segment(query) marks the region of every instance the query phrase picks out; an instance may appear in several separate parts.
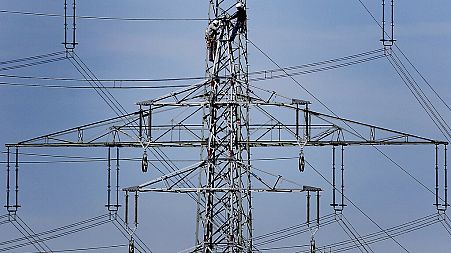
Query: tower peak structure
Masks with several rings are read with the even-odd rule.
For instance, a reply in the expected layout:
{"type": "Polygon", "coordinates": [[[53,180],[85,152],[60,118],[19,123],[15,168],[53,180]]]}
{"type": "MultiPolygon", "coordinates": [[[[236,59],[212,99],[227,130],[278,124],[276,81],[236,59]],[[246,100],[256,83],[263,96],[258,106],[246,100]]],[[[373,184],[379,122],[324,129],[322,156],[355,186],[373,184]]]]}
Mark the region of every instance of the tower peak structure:
{"type": "MultiPolygon", "coordinates": [[[[442,145],[446,147],[448,143],[313,111],[309,101],[296,98],[284,98],[252,89],[249,83],[246,13],[247,2],[232,0],[209,0],[209,25],[214,23],[215,35],[207,39],[209,50],[206,55],[206,65],[205,80],[166,95],[137,103],[139,109],[132,113],[6,145],[8,149],[7,173],[12,183],[7,186],[7,209],[14,214],[19,207],[17,190],[12,192],[9,187],[18,189],[19,149],[48,147],[57,148],[72,148],[76,147],[104,149],[108,155],[108,198],[107,207],[109,212],[116,214],[124,205],[126,226],[131,227],[129,220],[129,195],[135,195],[134,226],[138,225],[138,194],[150,192],[184,193],[196,201],[196,229],[195,244],[189,252],[259,252],[258,248],[253,243],[253,210],[252,195],[267,192],[306,192],[308,201],[307,224],[319,227],[319,192],[326,189],[322,186],[300,185],[280,175],[273,178],[261,176],[252,163],[252,149],[291,148],[299,150],[298,170],[302,173],[305,169],[304,147],[333,147],[333,197],[331,205],[335,212],[341,212],[345,206],[343,178],[344,166],[341,162],[341,186],[336,185],[335,149],[340,147],[342,159],[346,146],[409,145],[442,145]],[[154,178],[141,184],[124,188],[126,204],[121,206],[119,196],[119,177],[120,149],[137,148],[142,156],[141,171],[154,178]],[[188,165],[174,164],[166,153],[169,148],[174,153],[200,152],[200,160],[188,165]],[[317,223],[310,223],[310,196],[312,192],[317,194],[317,223]],[[170,172],[159,175],[152,169],[161,166],[170,167],[170,172]],[[167,109],[180,112],[167,115],[167,109]],[[8,158],[15,154],[15,159],[8,158]],[[151,160],[158,160],[153,165],[151,160]]],[[[446,209],[448,205],[447,200],[436,198],[437,208],[446,209]]],[[[316,251],[313,235],[311,242],[311,253],[316,251]]],[[[136,245],[131,237],[130,244],[132,250],[136,245]]],[[[437,176],[440,169],[436,166],[437,176]]]]}

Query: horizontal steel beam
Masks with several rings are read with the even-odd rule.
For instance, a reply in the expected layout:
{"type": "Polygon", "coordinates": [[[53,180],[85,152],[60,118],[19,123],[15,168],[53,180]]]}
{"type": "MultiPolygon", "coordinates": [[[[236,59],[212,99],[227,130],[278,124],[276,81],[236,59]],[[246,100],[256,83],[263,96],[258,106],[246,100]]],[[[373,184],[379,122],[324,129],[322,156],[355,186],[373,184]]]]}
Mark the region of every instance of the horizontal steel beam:
{"type": "MultiPolygon", "coordinates": [[[[191,140],[185,140],[183,141],[171,141],[151,142],[150,144],[146,142],[142,143],[138,142],[116,142],[112,143],[106,142],[80,143],[27,143],[5,144],[6,147],[81,147],[133,147],[142,148],[143,146],[154,147],[198,147],[207,145],[207,141],[191,140]]],[[[402,145],[445,145],[449,143],[441,141],[367,141],[308,141],[305,146],[374,146],[395,145],[393,146],[402,145]]],[[[296,140],[276,140],[272,141],[270,140],[252,141],[246,142],[241,142],[240,145],[245,145],[249,144],[250,147],[276,147],[299,146],[299,142],[296,140]]]]}
{"type": "Polygon", "coordinates": [[[273,189],[267,188],[254,188],[250,189],[236,188],[146,188],[131,187],[127,188],[124,188],[123,191],[134,192],[159,192],[182,193],[205,192],[244,192],[242,193],[249,192],[271,192],[278,193],[299,192],[304,192],[309,190],[302,188],[291,189],[289,188],[281,189],[277,188],[273,189]]]}

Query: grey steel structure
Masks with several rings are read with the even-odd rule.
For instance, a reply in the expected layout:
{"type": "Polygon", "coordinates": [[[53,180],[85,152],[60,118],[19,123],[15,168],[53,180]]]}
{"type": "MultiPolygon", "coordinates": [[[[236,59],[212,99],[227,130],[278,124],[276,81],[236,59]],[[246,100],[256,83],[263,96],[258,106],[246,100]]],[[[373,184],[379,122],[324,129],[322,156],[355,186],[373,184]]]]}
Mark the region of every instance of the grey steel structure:
{"type": "MultiPolygon", "coordinates": [[[[242,29],[233,42],[229,40],[235,22],[229,19],[235,11],[236,0],[209,0],[209,20],[220,20],[220,27],[214,61],[206,60],[206,77],[204,81],[155,99],[139,102],[139,110],[128,114],[11,144],[6,144],[8,151],[7,173],[8,177],[6,206],[9,212],[15,213],[19,206],[18,199],[19,149],[44,147],[49,148],[102,148],[108,150],[108,211],[116,213],[119,208],[119,150],[125,148],[137,148],[143,151],[142,168],[144,173],[150,169],[148,156],[159,158],[159,163],[155,167],[171,163],[165,149],[172,149],[183,152],[193,149],[200,150],[200,161],[184,168],[171,164],[171,172],[139,185],[123,188],[126,194],[125,221],[128,227],[129,194],[134,194],[136,208],[139,192],[161,192],[184,193],[197,201],[196,222],[196,242],[191,252],[253,252],[259,250],[253,246],[252,194],[258,192],[307,192],[309,198],[311,192],[319,193],[320,188],[292,184],[288,186],[281,184],[280,177],[271,182],[261,177],[251,164],[251,149],[270,147],[293,147],[299,149],[299,171],[305,168],[304,147],[333,146],[333,199],[331,204],[335,211],[341,211],[345,205],[343,197],[344,186],[341,184],[341,200],[336,196],[335,175],[335,148],[339,147],[343,151],[346,146],[409,145],[443,145],[445,150],[448,143],[342,118],[313,111],[309,108],[310,102],[298,99],[288,99],[271,92],[252,89],[248,77],[247,28],[242,29]],[[165,123],[173,116],[163,117],[167,110],[180,111],[178,120],[165,123]]],[[[445,182],[443,199],[436,197],[437,209],[446,209],[448,205],[445,182]]],[[[138,214],[135,207],[135,226],[138,214]]],[[[436,164],[437,183],[439,172],[436,164]]],[[[436,190],[439,197],[438,182],[436,190]]]]}

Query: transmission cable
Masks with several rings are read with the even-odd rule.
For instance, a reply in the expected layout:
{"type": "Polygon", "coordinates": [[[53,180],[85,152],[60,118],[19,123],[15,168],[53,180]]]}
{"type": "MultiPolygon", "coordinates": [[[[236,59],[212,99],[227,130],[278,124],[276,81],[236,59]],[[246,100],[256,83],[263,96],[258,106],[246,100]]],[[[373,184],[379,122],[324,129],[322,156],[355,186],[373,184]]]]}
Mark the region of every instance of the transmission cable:
{"type": "Polygon", "coordinates": [[[0,71],[4,71],[16,69],[21,68],[30,67],[44,64],[56,62],[61,61],[66,59],[66,57],[64,56],[62,57],[61,57],[50,59],[34,62],[11,66],[0,68],[0,71]]]}
{"type": "MultiPolygon", "coordinates": [[[[451,128],[446,122],[438,111],[426,95],[418,84],[398,57],[394,51],[392,56],[391,54],[390,57],[395,64],[404,76],[405,80],[408,80],[410,87],[412,87],[416,94],[417,95],[413,94],[419,103],[425,105],[422,107],[429,112],[434,117],[433,121],[438,122],[439,126],[447,133],[443,135],[451,138],[451,132],[450,134],[451,128]],[[396,58],[394,60],[393,54],[396,58]]],[[[409,90],[413,93],[412,89],[409,90]]]]}
{"type": "MultiPolygon", "coordinates": [[[[68,249],[56,250],[55,250],[50,251],[54,253],[63,252],[73,252],[82,251],[99,250],[103,250],[115,248],[127,247],[130,245],[126,244],[118,244],[120,245],[102,246],[93,247],[81,248],[68,249]]],[[[43,253],[41,252],[30,252],[33,253],[43,253]]]]}
{"type": "Polygon", "coordinates": [[[389,60],[393,67],[404,83],[411,92],[414,97],[423,109],[434,124],[448,141],[450,141],[449,137],[447,136],[450,136],[446,128],[444,130],[442,125],[441,122],[436,122],[438,121],[436,116],[430,109],[429,111],[430,106],[421,102],[425,100],[421,97],[419,97],[418,92],[415,87],[409,86],[412,85],[410,80],[406,80],[405,73],[397,68],[399,66],[397,62],[392,59],[390,60],[389,60]]]}
{"type": "MultiPolygon", "coordinates": [[[[346,122],[344,121],[339,117],[328,107],[315,96],[310,92],[294,78],[290,76],[290,78],[317,101],[322,105],[338,119],[342,120],[350,129],[356,133],[356,135],[365,140],[366,140],[363,136],[346,122]]],[[[402,171],[407,172],[407,171],[396,163],[395,163],[393,159],[392,159],[376,146],[372,145],[373,149],[374,148],[385,157],[388,159],[398,167],[403,169],[402,170],[402,171]]],[[[258,47],[251,41],[248,39],[249,42],[255,47],[264,55],[274,64],[280,68],[280,66],[267,54],[258,47]]],[[[410,173],[406,173],[411,177],[415,180],[415,181],[420,183],[420,185],[425,186],[419,180],[414,177],[410,173]]],[[[396,240],[393,237],[392,240],[398,244],[403,249],[408,252],[409,251],[396,240]]],[[[377,224],[374,220],[370,219],[373,223],[377,224]]],[[[430,191],[430,189],[426,187],[426,189],[430,191]]]]}
{"type": "MultiPolygon", "coordinates": [[[[451,111],[451,108],[441,97],[430,84],[424,76],[407,56],[395,42],[394,45],[399,51],[400,51],[403,56],[413,68],[420,76],[423,80],[447,108],[451,111]]],[[[376,24],[382,29],[382,26],[372,13],[367,7],[361,0],[358,0],[362,6],[371,17],[376,24]]],[[[390,37],[388,34],[387,35],[390,37]]]]}
{"type": "Polygon", "coordinates": [[[44,54],[38,55],[22,58],[11,60],[4,61],[0,62],[0,65],[4,65],[13,63],[17,63],[25,61],[38,60],[44,58],[56,56],[60,55],[65,54],[65,51],[57,51],[59,52],[55,52],[44,54]]]}
{"type": "Polygon", "coordinates": [[[417,68],[410,60],[398,46],[395,42],[395,46],[400,52],[403,56],[413,68],[422,79],[428,86],[439,99],[448,109],[449,110],[451,111],[451,108],[444,100],[439,94],[432,86],[427,80],[421,73],[417,68]]]}
{"type": "MultiPolygon", "coordinates": [[[[309,67],[320,66],[326,64],[333,63],[382,52],[379,49],[366,52],[329,60],[311,63],[295,66],[286,67],[282,69],[278,69],[262,70],[249,73],[249,76],[257,76],[249,80],[252,81],[262,81],[289,77],[285,74],[281,74],[273,75],[276,73],[284,70],[288,70],[292,71],[309,67]],[[259,75],[263,75],[262,77],[258,77],[259,75]]],[[[100,86],[99,89],[153,89],[174,88],[187,87],[190,85],[176,85],[154,86],[128,86],[116,85],[116,83],[131,82],[160,82],[177,81],[200,80],[204,80],[206,77],[181,77],[179,78],[142,79],[96,79],[100,82],[113,82],[114,86],[100,86]]],[[[334,69],[345,67],[370,61],[385,57],[384,55],[378,55],[344,63],[313,69],[292,73],[289,74],[293,76],[311,74],[334,69]]],[[[0,85],[5,86],[15,86],[34,87],[55,88],[82,89],[91,89],[95,87],[79,86],[53,85],[39,84],[12,83],[8,82],[0,82],[0,85]]],[[[75,81],[90,82],[90,80],[83,79],[67,78],[43,77],[8,75],[0,74],[0,77],[10,78],[29,79],[60,81],[75,81]]]]}
{"type": "Polygon", "coordinates": [[[0,248],[0,252],[18,248],[33,244],[33,242],[39,243],[43,243],[45,245],[45,241],[61,237],[96,227],[111,222],[108,217],[108,214],[105,214],[79,222],[57,228],[53,229],[43,232],[30,234],[29,236],[24,236],[23,238],[19,238],[12,240],[1,242],[0,245],[6,245],[14,243],[19,243],[15,245],[0,248]],[[31,237],[34,240],[29,242],[20,242],[26,239],[30,240],[31,237]],[[34,239],[35,237],[38,239],[34,239]]]}
{"type": "Polygon", "coordinates": [[[374,252],[371,247],[369,247],[368,243],[364,240],[352,225],[349,221],[347,221],[343,214],[341,212],[338,223],[339,225],[348,236],[354,243],[357,248],[363,253],[362,248],[361,250],[361,246],[365,252],[369,252],[370,251],[374,253],[374,252]],[[348,226],[346,222],[350,223],[348,224],[351,226],[348,226]],[[341,217],[345,218],[344,221],[341,217]],[[339,222],[342,221],[343,225],[339,222]]]}
{"type": "MultiPolygon", "coordinates": [[[[445,105],[449,110],[450,108],[443,100],[438,94],[426,80],[423,76],[413,64],[402,51],[396,43],[394,43],[395,47],[399,50],[408,61],[410,65],[414,68],[433,91],[445,105]]],[[[366,11],[372,18],[377,25],[382,29],[382,25],[379,22],[367,7],[361,0],[358,0],[363,7],[366,11]]],[[[448,134],[443,133],[443,132],[444,131],[440,130],[444,135],[447,140],[450,141],[449,138],[451,135],[447,130],[448,134]]],[[[439,128],[435,122],[434,124],[440,129],[440,126],[439,128]]],[[[407,68],[406,71],[408,72],[407,68]]],[[[419,101],[418,102],[421,104],[419,101]]]]}
{"type": "MultiPolygon", "coordinates": [[[[118,17],[96,16],[77,16],[75,17],[80,19],[97,20],[106,20],[129,21],[207,21],[210,19],[204,18],[134,18],[118,17]]],[[[19,11],[4,10],[0,10],[0,13],[12,14],[16,14],[32,16],[51,17],[64,17],[66,16],[60,14],[46,13],[31,12],[19,11]]]]}
{"type": "Polygon", "coordinates": [[[369,220],[375,225],[383,232],[392,240],[405,251],[408,252],[410,252],[385,230],[376,222],[360,208],[338,189],[334,187],[332,183],[325,177],[310,163],[306,160],[305,159],[306,164],[307,164],[320,176],[330,185],[341,194],[343,194],[344,198],[348,201],[361,213],[369,220]]]}

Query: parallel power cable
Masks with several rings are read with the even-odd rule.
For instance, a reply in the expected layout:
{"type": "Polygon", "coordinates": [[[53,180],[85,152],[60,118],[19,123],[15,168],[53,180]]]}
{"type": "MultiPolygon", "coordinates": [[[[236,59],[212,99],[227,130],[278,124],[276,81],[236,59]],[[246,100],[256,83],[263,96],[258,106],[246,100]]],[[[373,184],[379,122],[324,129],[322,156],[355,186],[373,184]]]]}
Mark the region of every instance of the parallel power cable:
{"type": "Polygon", "coordinates": [[[361,244],[360,240],[358,240],[358,238],[347,230],[346,229],[345,225],[344,227],[339,221],[338,223],[339,225],[345,233],[354,244],[358,250],[362,253],[364,253],[364,250],[368,253],[368,251],[365,247],[365,246],[361,244]],[[362,250],[361,246],[362,248],[363,246],[363,250],[362,250]],[[354,238],[352,237],[354,236],[354,238]]]}
{"type": "MultiPolygon", "coordinates": [[[[288,239],[290,238],[310,231],[309,224],[305,223],[300,223],[302,224],[295,225],[268,233],[253,238],[254,244],[257,247],[288,239]]],[[[321,218],[319,227],[323,227],[332,224],[336,222],[332,213],[321,218]]]]}
{"type": "Polygon", "coordinates": [[[4,61],[0,62],[0,65],[12,64],[13,63],[18,63],[26,61],[38,60],[44,58],[52,57],[61,55],[65,54],[65,51],[58,51],[60,52],[56,52],[44,54],[38,55],[22,58],[11,60],[4,61]]]}
{"type": "Polygon", "coordinates": [[[352,225],[346,218],[342,212],[338,223],[349,237],[354,243],[357,248],[363,252],[361,249],[361,246],[365,252],[369,252],[370,251],[374,253],[374,252],[367,242],[365,240],[352,225]],[[344,224],[342,225],[340,224],[340,220],[344,224]]]}
{"type": "MultiPolygon", "coordinates": [[[[414,69],[421,77],[429,87],[439,99],[450,111],[451,109],[448,105],[438,94],[424,77],[414,65],[408,58],[396,43],[394,43],[395,47],[399,50],[404,57],[414,69]]],[[[379,22],[367,7],[361,0],[357,0],[371,17],[378,26],[382,29],[382,25],[379,22]]],[[[443,132],[444,131],[440,130],[448,141],[450,141],[449,139],[451,136],[447,130],[448,134],[443,133],[443,132]]],[[[405,69],[408,73],[411,76],[408,70],[406,69],[405,69]]],[[[392,66],[396,69],[394,65],[392,63],[392,66]]],[[[441,128],[436,124],[436,125],[439,129],[441,128]]],[[[419,100],[418,102],[421,104],[419,100]]]]}
{"type": "MultiPolygon", "coordinates": [[[[344,198],[350,203],[362,214],[375,225],[379,228],[381,232],[385,233],[388,237],[401,247],[404,251],[409,252],[411,252],[408,250],[395,239],[384,229],[368,215],[359,207],[345,195],[339,190],[340,189],[334,188],[341,194],[343,194],[344,198]]],[[[334,187],[332,183],[323,175],[322,175],[320,171],[315,168],[311,163],[306,160],[305,162],[321,177],[330,185],[333,187],[334,187]]]]}
{"type": "Polygon", "coordinates": [[[70,61],[80,74],[87,80],[88,80],[91,85],[107,104],[118,116],[128,113],[126,111],[123,107],[114,97],[109,91],[104,89],[100,89],[103,85],[93,73],[74,51],[72,52],[69,59],[70,61]]]}
{"type": "MultiPolygon", "coordinates": [[[[389,232],[392,237],[396,237],[405,234],[413,232],[438,223],[437,214],[432,214],[416,219],[388,228],[384,231],[375,232],[361,236],[360,235],[356,238],[332,243],[316,248],[321,252],[343,252],[359,248],[358,244],[358,240],[365,241],[366,245],[372,244],[386,240],[391,238],[385,234],[389,232]]],[[[271,250],[305,248],[305,250],[297,251],[295,252],[303,253],[307,253],[311,252],[310,249],[307,249],[309,245],[291,245],[293,246],[275,247],[265,249],[261,249],[262,251],[271,250]]]]}
{"type": "MultiPolygon", "coordinates": [[[[437,214],[433,214],[427,216],[410,221],[404,223],[393,227],[388,228],[387,231],[393,236],[398,236],[416,231],[435,224],[439,222],[437,219],[437,214]]],[[[341,252],[350,250],[356,248],[355,240],[344,240],[346,241],[336,242],[331,244],[325,245],[321,248],[330,249],[334,252],[341,252]]],[[[371,233],[358,238],[360,240],[365,240],[368,244],[372,244],[383,241],[389,239],[389,238],[380,231],[378,232],[371,233]]]]}
{"type": "Polygon", "coordinates": [[[4,61],[0,62],[0,71],[5,71],[28,67],[44,64],[60,61],[65,59],[64,52],[59,51],[61,52],[56,52],[38,55],[22,58],[4,61]]]}
{"type": "Polygon", "coordinates": [[[448,109],[449,110],[451,111],[451,108],[444,100],[439,94],[432,86],[429,82],[418,69],[411,61],[401,49],[396,43],[394,45],[408,62],[416,72],[428,86],[439,99],[448,109]]]}
{"type": "MultiPolygon", "coordinates": [[[[125,224],[125,220],[119,215],[115,215],[117,216],[115,217],[119,219],[119,221],[116,219],[113,220],[113,223],[123,236],[128,239],[130,235],[128,234],[129,228],[124,225],[125,224]]],[[[136,232],[133,235],[134,240],[135,238],[135,248],[137,245],[139,250],[139,248],[141,249],[140,252],[148,252],[152,253],[152,251],[140,237],[136,232]]]]}
{"type": "Polygon", "coordinates": [[[420,104],[423,103],[434,118],[439,124],[441,128],[445,131],[447,136],[451,138],[451,132],[450,134],[451,129],[444,119],[440,113],[424,92],[404,65],[395,52],[392,53],[394,54],[389,56],[394,61],[396,65],[402,72],[404,76],[411,86],[421,101],[418,101],[420,104]],[[396,57],[394,59],[393,55],[396,57]]]}
{"type": "MultiPolygon", "coordinates": [[[[310,95],[323,106],[330,112],[338,118],[339,118],[333,111],[315,96],[302,85],[297,80],[290,76],[291,79],[305,91],[310,95]]],[[[280,68],[280,66],[267,54],[257,46],[251,41],[248,39],[249,43],[250,43],[259,51],[272,62],[272,63],[280,68]]],[[[396,166],[402,168],[403,172],[407,172],[404,168],[400,167],[399,164],[395,163],[393,159],[392,159],[381,150],[375,146],[372,146],[385,157],[389,159],[389,161],[393,162],[396,166]]],[[[355,132],[360,138],[365,139],[364,137],[348,124],[344,122],[347,126],[355,132]]],[[[407,252],[409,252],[406,248],[399,243],[396,239],[392,238],[392,240],[407,252]]],[[[424,187],[426,186],[423,184],[409,173],[408,174],[409,176],[413,178],[416,182],[420,182],[420,184],[424,187]]],[[[376,223],[378,227],[381,228],[374,220],[370,219],[375,225],[376,223]]],[[[430,189],[426,187],[427,190],[430,191],[430,189]]],[[[285,74],[289,75],[289,72],[285,74]]],[[[371,217],[366,217],[369,218],[371,217]]]]}
{"type": "MultiPolygon", "coordinates": [[[[293,71],[302,69],[311,68],[306,70],[290,73],[290,75],[294,76],[310,74],[346,67],[371,61],[379,59],[386,56],[380,54],[382,49],[377,49],[370,51],[361,53],[338,58],[295,66],[285,67],[282,69],[276,69],[262,70],[249,73],[249,76],[255,76],[249,80],[252,81],[262,81],[290,77],[281,71],[293,71]],[[329,65],[321,68],[324,65],[329,65]],[[339,63],[344,61],[344,63],[339,63]]],[[[153,89],[176,88],[188,87],[191,85],[179,84],[181,85],[139,86],[123,86],[122,83],[135,82],[133,83],[144,82],[171,82],[180,81],[201,80],[205,80],[205,77],[177,77],[173,78],[145,79],[98,79],[99,82],[111,82],[115,85],[111,86],[100,86],[99,89],[153,89]]],[[[0,86],[32,87],[55,88],[80,89],[92,89],[95,87],[83,86],[76,86],[32,83],[24,83],[0,82],[0,86]]],[[[0,77],[22,79],[31,79],[53,81],[72,81],[89,82],[90,80],[83,79],[67,78],[45,77],[12,75],[0,74],[0,77]]]]}
{"type": "Polygon", "coordinates": [[[448,234],[451,236],[451,227],[447,220],[446,216],[445,216],[447,214],[445,213],[444,213],[445,215],[442,215],[445,217],[442,218],[443,217],[439,217],[440,221],[440,222],[448,234]]]}
{"type": "Polygon", "coordinates": [[[24,237],[14,239],[6,241],[0,242],[0,252],[27,246],[35,242],[39,243],[71,234],[83,231],[110,222],[108,214],[104,214],[78,222],[56,228],[42,232],[38,233],[33,233],[28,236],[24,235],[24,237]],[[30,239],[34,239],[29,242],[23,242],[30,239]]]}
{"type": "MultiPolygon", "coordinates": [[[[80,248],[64,249],[56,250],[52,250],[53,253],[66,252],[74,252],[83,251],[100,250],[104,250],[116,248],[127,247],[130,245],[126,244],[118,244],[120,245],[102,246],[92,247],[80,248]]],[[[43,253],[41,252],[30,252],[33,253],[43,253]]]]}
{"type": "MultiPolygon", "coordinates": [[[[71,62],[78,71],[82,74],[85,79],[91,81],[89,82],[93,87],[96,91],[108,105],[118,116],[121,114],[126,114],[126,110],[124,108],[114,97],[108,90],[105,90],[103,85],[91,70],[87,66],[75,52],[71,52],[71,57],[68,59],[74,59],[71,62]]],[[[156,156],[160,156],[162,162],[164,160],[163,166],[167,168],[168,162],[161,154],[165,154],[160,150],[160,152],[154,153],[152,149],[151,152],[156,156]]],[[[167,171],[174,171],[178,169],[176,167],[168,166],[172,168],[167,171]]],[[[129,121],[127,124],[133,125],[133,122],[129,121]]],[[[137,137],[136,131],[134,132],[136,136],[137,137]]],[[[196,197],[190,196],[194,199],[196,197]]]]}
{"type": "MultiPolygon", "coordinates": [[[[394,165],[400,169],[405,173],[413,180],[417,183],[423,188],[430,193],[435,196],[435,195],[434,191],[429,188],[422,182],[418,179],[389,156],[386,154],[376,146],[373,146],[377,151],[394,165]]],[[[340,120],[342,119],[336,116],[330,116],[322,114],[317,114],[316,116],[321,119],[331,124],[335,124],[334,123],[324,118],[324,117],[331,118],[336,120],[340,120]]],[[[281,95],[273,91],[266,90],[260,88],[260,90],[267,92],[272,95],[274,94],[275,95],[288,99],[288,96],[281,95]]],[[[356,137],[364,139],[360,134],[350,131],[345,130],[347,129],[342,129],[353,135],[356,137]]],[[[275,158],[278,159],[298,159],[298,157],[291,158],[287,157],[288,158],[275,158]]],[[[439,198],[443,200],[441,197],[439,198]]]]}
{"type": "MultiPolygon", "coordinates": [[[[450,141],[451,134],[449,132],[448,128],[444,126],[442,122],[437,115],[431,108],[430,104],[427,103],[424,98],[417,89],[404,71],[400,66],[399,64],[394,58],[390,57],[389,60],[390,63],[393,67],[404,83],[417,101],[425,111],[428,116],[447,140],[450,141]]],[[[446,125],[446,120],[445,123],[446,125]]]]}
{"type": "MultiPolygon", "coordinates": [[[[21,233],[28,242],[25,244],[30,245],[31,245],[39,251],[50,252],[51,252],[51,250],[47,244],[41,240],[41,238],[34,233],[34,231],[16,214],[14,218],[15,219],[10,220],[11,224],[21,233]]],[[[4,249],[1,249],[0,251],[4,251],[4,249]]]]}
{"type": "MultiPolygon", "coordinates": [[[[115,21],[113,20],[120,21],[207,21],[210,19],[204,18],[134,18],[118,17],[96,16],[77,16],[75,17],[80,19],[97,20],[110,20],[115,21]]],[[[24,11],[23,11],[0,10],[0,13],[11,14],[16,14],[32,16],[51,17],[64,17],[64,15],[51,13],[28,12],[24,11]]]]}
{"type": "MultiPolygon", "coordinates": [[[[419,75],[422,79],[429,87],[440,100],[451,112],[451,107],[446,103],[438,93],[427,80],[424,76],[407,56],[395,42],[394,45],[399,51],[400,51],[403,56],[408,62],[412,67],[419,75]]],[[[362,1],[363,0],[357,0],[362,6],[365,10],[371,17],[376,24],[382,29],[382,25],[380,23],[375,17],[369,9],[362,1]]],[[[391,36],[389,35],[388,35],[389,37],[391,36]]]]}

